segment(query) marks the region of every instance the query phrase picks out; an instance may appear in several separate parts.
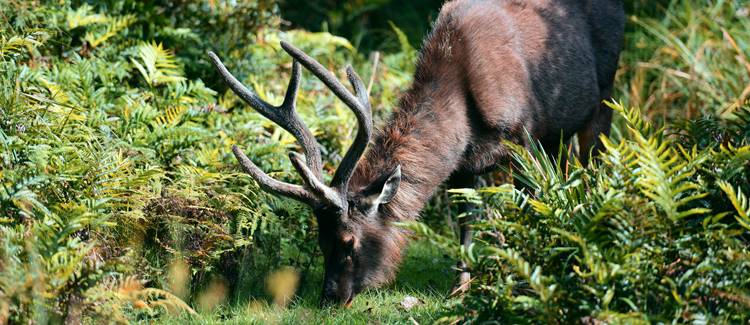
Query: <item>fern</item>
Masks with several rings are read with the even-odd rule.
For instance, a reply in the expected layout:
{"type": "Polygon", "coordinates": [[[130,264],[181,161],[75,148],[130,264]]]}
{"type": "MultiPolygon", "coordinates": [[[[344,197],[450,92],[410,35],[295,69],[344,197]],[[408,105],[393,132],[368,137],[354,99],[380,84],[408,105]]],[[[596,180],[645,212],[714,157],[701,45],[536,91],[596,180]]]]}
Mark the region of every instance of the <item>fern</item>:
{"type": "Polygon", "coordinates": [[[187,40],[192,41],[199,41],[201,37],[191,29],[187,28],[182,28],[166,27],[159,31],[159,37],[165,37],[178,38],[187,40]]]}
{"type": "MultiPolygon", "coordinates": [[[[739,250],[744,257],[746,248],[733,224],[718,221],[728,214],[723,211],[727,195],[737,211],[737,225],[747,229],[748,200],[740,190],[747,184],[747,160],[745,147],[736,148],[732,144],[743,140],[730,138],[727,145],[685,148],[664,128],[657,127],[643,117],[638,109],[625,109],[620,103],[610,104],[625,122],[628,132],[619,139],[600,138],[607,150],[588,170],[573,162],[565,171],[533,142],[527,147],[510,145],[515,168],[513,172],[531,189],[530,193],[508,186],[471,191],[467,190],[454,191],[457,202],[471,202],[482,206],[487,218],[473,224],[478,237],[469,254],[462,255],[472,267],[473,284],[469,294],[453,312],[459,319],[470,322],[501,319],[508,322],[517,322],[517,317],[528,322],[574,322],[582,319],[615,320],[639,322],[657,317],[682,320],[695,318],[676,316],[686,309],[702,312],[714,319],[723,320],[722,312],[706,311],[695,299],[739,284],[743,272],[750,271],[738,255],[726,259],[722,252],[739,250]],[[736,189],[728,184],[730,179],[740,184],[736,189]],[[653,304],[651,298],[661,296],[659,304],[653,304]],[[683,262],[692,259],[703,262],[693,264],[683,262]],[[728,272],[714,273],[717,267],[728,272]],[[520,276],[522,281],[513,280],[513,276],[520,276]],[[715,282],[719,276],[725,281],[715,282]]],[[[744,308],[739,297],[733,303],[725,302],[726,309],[736,310],[744,308]]],[[[747,319],[747,313],[739,312],[726,319],[747,319]]],[[[437,235],[418,229],[417,234],[433,239],[437,235]]],[[[689,136],[678,131],[677,136],[689,136]]],[[[446,251],[461,249],[446,247],[446,251]]]]}
{"type": "Polygon", "coordinates": [[[165,110],[164,113],[156,118],[156,124],[160,126],[172,126],[177,125],[180,121],[182,117],[187,110],[186,106],[175,106],[165,110]]]}
{"type": "Polygon", "coordinates": [[[44,40],[48,37],[48,34],[42,31],[37,31],[24,36],[12,36],[0,35],[0,58],[3,59],[10,55],[24,53],[22,52],[32,53],[34,49],[42,45],[44,40]]]}
{"type": "Polygon", "coordinates": [[[69,30],[75,29],[75,28],[88,26],[94,24],[104,24],[109,22],[110,18],[105,15],[101,14],[96,14],[92,13],[93,9],[90,5],[84,4],[75,10],[69,10],[66,15],[66,25],[69,30]]]}
{"type": "Polygon", "coordinates": [[[44,184],[49,178],[42,176],[38,176],[19,180],[2,178],[2,192],[0,192],[0,206],[5,209],[9,209],[13,208],[18,210],[22,216],[29,217],[35,216],[38,212],[44,214],[50,213],[47,207],[39,197],[31,188],[32,187],[44,184]]]}
{"type": "Polygon", "coordinates": [[[513,270],[526,280],[530,286],[539,297],[540,301],[543,303],[547,303],[555,298],[555,292],[557,285],[551,283],[551,278],[548,277],[542,274],[542,270],[540,266],[536,266],[532,269],[531,265],[518,253],[510,249],[499,249],[491,248],[490,253],[498,256],[505,260],[512,266],[513,270]]]}
{"type": "Polygon", "coordinates": [[[736,189],[728,183],[724,181],[718,181],[717,184],[730,200],[735,209],[737,213],[736,218],[739,224],[748,230],[750,230],[750,199],[741,191],[739,187],[736,189]]]}
{"type": "Polygon", "coordinates": [[[629,110],[624,109],[621,104],[608,103],[610,107],[621,113],[627,123],[629,131],[634,139],[632,151],[637,152],[636,159],[639,168],[635,174],[639,176],[636,182],[642,192],[664,211],[671,220],[678,220],[711,211],[704,208],[696,208],[680,211],[683,207],[687,206],[693,201],[704,197],[708,194],[700,191],[700,187],[688,179],[695,174],[697,160],[693,160],[689,167],[688,158],[679,153],[684,149],[679,145],[675,145],[663,136],[663,130],[654,129],[650,123],[642,119],[638,110],[633,108],[629,110]]]}
{"type": "Polygon", "coordinates": [[[118,34],[122,31],[127,28],[131,25],[136,21],[135,16],[127,15],[127,16],[112,18],[107,21],[105,29],[101,32],[87,32],[83,39],[93,48],[96,48],[118,34]]]}
{"type": "Polygon", "coordinates": [[[139,61],[131,57],[131,62],[136,68],[147,83],[152,86],[157,86],[162,84],[177,83],[185,80],[175,58],[174,54],[170,51],[165,49],[162,44],[153,43],[143,43],[137,47],[139,61]]]}

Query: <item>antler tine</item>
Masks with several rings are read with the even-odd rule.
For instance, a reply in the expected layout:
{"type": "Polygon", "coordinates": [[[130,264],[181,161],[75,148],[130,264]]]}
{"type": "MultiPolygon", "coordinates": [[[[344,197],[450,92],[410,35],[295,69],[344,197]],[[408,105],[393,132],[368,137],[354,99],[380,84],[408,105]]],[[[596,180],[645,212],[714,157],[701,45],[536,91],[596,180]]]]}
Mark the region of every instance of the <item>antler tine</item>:
{"type": "Polygon", "coordinates": [[[295,152],[290,152],[289,157],[293,165],[304,181],[307,188],[309,188],[314,192],[318,194],[318,198],[324,203],[330,206],[334,206],[342,208],[345,206],[341,196],[330,187],[326,186],[322,181],[315,177],[309,169],[303,162],[302,156],[295,152]]]}
{"type": "Polygon", "coordinates": [[[348,183],[359,160],[364,152],[372,134],[372,120],[371,109],[366,89],[363,83],[351,66],[347,66],[347,75],[356,95],[352,95],[335,76],[318,62],[300,50],[290,44],[285,42],[281,42],[282,48],[310,71],[318,78],[340,99],[353,111],[358,121],[359,129],[354,142],[345,155],[340,165],[337,169],[331,183],[331,187],[335,188],[341,194],[345,193],[348,187],[348,183]]]}
{"type": "Polygon", "coordinates": [[[303,187],[279,181],[269,176],[253,163],[238,146],[233,145],[232,150],[235,156],[238,160],[245,171],[247,173],[258,182],[263,190],[279,195],[286,196],[309,205],[314,206],[318,201],[317,197],[303,187]]]}
{"type": "Polygon", "coordinates": [[[348,183],[359,160],[363,154],[371,138],[373,125],[371,109],[366,88],[361,80],[351,66],[347,66],[347,75],[350,82],[361,105],[358,107],[350,107],[353,111],[358,121],[359,126],[356,138],[346,153],[335,173],[331,183],[331,186],[337,189],[341,193],[345,193],[348,188],[348,183]]]}
{"type": "Polygon", "coordinates": [[[361,104],[332,73],[322,66],[319,62],[312,58],[302,51],[290,44],[282,41],[281,44],[282,48],[291,56],[311,72],[319,79],[340,99],[349,107],[356,107],[361,106],[361,104]]]}
{"type": "Polygon", "coordinates": [[[301,70],[298,62],[294,61],[292,69],[292,73],[283,103],[278,106],[274,106],[263,100],[245,86],[229,72],[215,53],[209,50],[208,54],[217,70],[228,85],[235,93],[258,112],[278,125],[293,135],[304,149],[308,167],[318,179],[322,179],[322,163],[319,146],[311,132],[298,116],[295,109],[296,101],[296,95],[298,90],[301,70]]]}

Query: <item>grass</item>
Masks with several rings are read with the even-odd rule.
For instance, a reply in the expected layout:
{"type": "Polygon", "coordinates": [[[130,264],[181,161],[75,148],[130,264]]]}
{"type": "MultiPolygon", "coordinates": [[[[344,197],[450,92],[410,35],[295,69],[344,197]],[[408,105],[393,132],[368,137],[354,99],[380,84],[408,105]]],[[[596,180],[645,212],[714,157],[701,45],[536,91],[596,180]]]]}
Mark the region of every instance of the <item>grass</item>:
{"type": "Polygon", "coordinates": [[[350,308],[319,308],[318,303],[319,293],[322,276],[322,269],[318,268],[313,269],[307,281],[299,288],[298,297],[286,308],[256,300],[238,302],[211,312],[202,312],[199,317],[182,316],[163,320],[165,324],[216,324],[220,323],[233,324],[260,324],[273,323],[296,324],[314,323],[335,324],[352,324],[375,323],[385,324],[432,323],[440,317],[446,303],[449,299],[448,294],[453,283],[454,275],[452,268],[454,260],[442,253],[440,249],[423,240],[418,240],[411,243],[408,248],[406,257],[395,282],[387,287],[368,290],[357,296],[350,308]],[[418,298],[421,303],[407,311],[400,303],[409,296],[418,298]]]}

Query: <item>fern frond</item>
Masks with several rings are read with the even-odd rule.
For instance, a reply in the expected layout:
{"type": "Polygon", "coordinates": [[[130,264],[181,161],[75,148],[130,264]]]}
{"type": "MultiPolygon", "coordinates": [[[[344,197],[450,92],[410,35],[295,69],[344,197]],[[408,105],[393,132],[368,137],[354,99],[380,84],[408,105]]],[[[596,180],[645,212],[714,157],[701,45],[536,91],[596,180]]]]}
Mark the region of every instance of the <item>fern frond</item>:
{"type": "Polygon", "coordinates": [[[469,188],[462,188],[458,189],[450,189],[447,191],[451,196],[451,203],[454,204],[463,203],[478,204],[482,204],[482,199],[477,190],[469,188]]]}
{"type": "Polygon", "coordinates": [[[28,52],[32,52],[34,48],[38,47],[42,45],[42,40],[49,36],[44,32],[38,31],[22,37],[20,36],[12,36],[8,38],[4,35],[0,36],[0,59],[10,55],[22,53],[25,49],[28,52]]]}
{"type": "Polygon", "coordinates": [[[36,176],[17,180],[10,184],[1,184],[0,193],[0,206],[14,206],[19,209],[22,214],[29,217],[33,217],[36,211],[44,216],[50,213],[49,209],[43,202],[32,188],[36,186],[40,186],[48,181],[48,178],[44,176],[36,176]]]}
{"type": "Polygon", "coordinates": [[[152,43],[143,43],[137,47],[139,61],[131,57],[131,61],[138,70],[149,85],[156,86],[161,84],[176,83],[181,82],[185,80],[175,58],[174,54],[170,51],[164,48],[161,43],[150,42],[152,43]]]}
{"type": "Polygon", "coordinates": [[[111,38],[115,36],[125,29],[132,25],[136,21],[135,16],[131,15],[127,15],[120,17],[114,18],[107,22],[106,29],[102,32],[87,32],[83,39],[93,48],[95,48],[104,43],[111,38]]]}
{"type": "Polygon", "coordinates": [[[604,181],[611,182],[616,182],[620,185],[627,186],[634,182],[635,177],[634,172],[638,164],[637,153],[633,149],[629,142],[625,141],[621,141],[615,145],[608,137],[601,135],[600,139],[605,149],[605,153],[601,157],[602,164],[607,167],[615,174],[614,177],[609,177],[604,181]]]}
{"type": "MultiPolygon", "coordinates": [[[[638,168],[635,169],[636,183],[643,195],[649,198],[672,220],[677,220],[711,211],[704,208],[698,208],[683,210],[683,207],[688,206],[691,202],[709,195],[702,191],[698,185],[689,180],[691,176],[695,174],[697,168],[705,159],[700,160],[690,159],[691,152],[686,151],[679,145],[664,137],[662,129],[655,129],[651,123],[643,119],[638,108],[625,109],[621,103],[606,103],[613,109],[618,112],[624,117],[633,140],[622,141],[629,146],[638,168]]],[[[604,141],[605,147],[618,151],[610,142],[604,141]]]]}
{"type": "Polygon", "coordinates": [[[162,126],[172,126],[177,125],[187,110],[187,107],[183,106],[173,106],[164,111],[160,116],[156,117],[155,121],[157,125],[162,126]]]}
{"type": "Polygon", "coordinates": [[[155,288],[144,288],[139,294],[149,299],[149,304],[153,307],[161,307],[170,312],[179,311],[184,311],[194,316],[198,316],[197,312],[181,299],[175,295],[167,291],[155,288]]]}
{"type": "Polygon", "coordinates": [[[407,36],[396,24],[391,21],[388,22],[393,31],[396,35],[402,52],[408,55],[415,55],[416,51],[411,44],[407,36]]]}
{"type": "Polygon", "coordinates": [[[735,189],[730,184],[725,181],[720,180],[716,183],[722,190],[727,195],[735,209],[738,215],[737,214],[736,218],[739,224],[748,230],[750,230],[750,200],[741,190],[739,186],[735,189]]]}
{"type": "Polygon", "coordinates": [[[529,285],[539,297],[542,302],[545,303],[553,299],[556,293],[557,284],[549,284],[553,282],[551,278],[543,274],[541,266],[534,266],[532,270],[532,265],[528,262],[517,252],[511,249],[499,249],[491,246],[489,249],[493,255],[498,256],[508,262],[516,273],[528,281],[529,285]]]}
{"type": "Polygon", "coordinates": [[[84,4],[80,6],[80,7],[73,11],[73,10],[68,11],[66,15],[66,25],[69,31],[78,27],[82,27],[94,24],[105,24],[111,20],[106,15],[100,14],[92,14],[91,12],[93,8],[88,4],[84,4]]]}
{"type": "Polygon", "coordinates": [[[626,108],[622,102],[615,102],[605,101],[604,103],[609,107],[620,114],[625,120],[629,128],[639,134],[644,138],[648,138],[653,136],[657,136],[657,132],[651,123],[643,119],[639,109],[636,107],[626,108]]]}
{"type": "Polygon", "coordinates": [[[734,119],[729,121],[730,129],[739,140],[738,145],[750,145],[750,104],[749,104],[733,111],[734,119]]]}

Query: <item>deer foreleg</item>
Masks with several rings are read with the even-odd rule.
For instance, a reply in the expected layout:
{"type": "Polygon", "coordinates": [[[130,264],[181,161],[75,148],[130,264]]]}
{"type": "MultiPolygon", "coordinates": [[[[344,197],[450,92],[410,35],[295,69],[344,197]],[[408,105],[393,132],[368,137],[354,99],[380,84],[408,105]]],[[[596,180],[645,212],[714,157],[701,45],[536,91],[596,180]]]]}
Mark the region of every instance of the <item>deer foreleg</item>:
{"type": "MultiPolygon", "coordinates": [[[[476,205],[467,202],[458,204],[458,211],[459,235],[460,243],[467,251],[472,243],[472,229],[471,225],[476,217],[476,205]]],[[[457,263],[458,277],[451,294],[454,295],[466,293],[470,287],[471,277],[469,267],[462,259],[457,263]]],[[[459,174],[453,176],[449,182],[450,188],[475,188],[478,184],[478,176],[467,174],[459,174]]]]}

